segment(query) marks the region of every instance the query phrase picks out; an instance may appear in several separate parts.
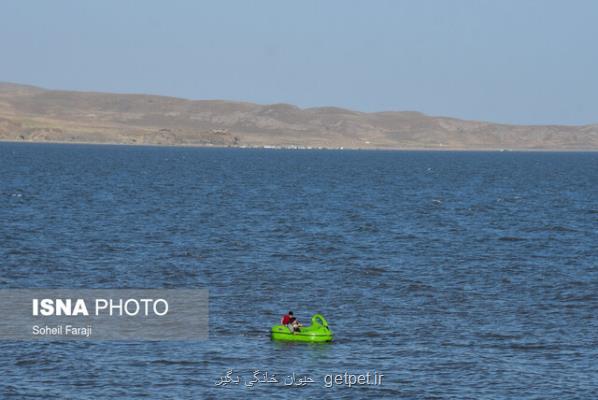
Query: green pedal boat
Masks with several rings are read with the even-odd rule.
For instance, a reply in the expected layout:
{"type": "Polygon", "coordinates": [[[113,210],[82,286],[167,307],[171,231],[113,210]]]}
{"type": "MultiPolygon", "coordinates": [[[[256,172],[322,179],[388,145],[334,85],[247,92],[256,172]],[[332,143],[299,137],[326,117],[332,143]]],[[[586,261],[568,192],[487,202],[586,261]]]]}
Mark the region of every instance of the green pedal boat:
{"type": "Polygon", "coordinates": [[[272,327],[271,336],[273,340],[297,342],[310,342],[314,343],[319,342],[330,342],[333,338],[333,332],[328,328],[328,324],[325,318],[320,314],[314,314],[311,319],[311,325],[301,327],[299,332],[293,333],[286,325],[276,325],[272,327]]]}

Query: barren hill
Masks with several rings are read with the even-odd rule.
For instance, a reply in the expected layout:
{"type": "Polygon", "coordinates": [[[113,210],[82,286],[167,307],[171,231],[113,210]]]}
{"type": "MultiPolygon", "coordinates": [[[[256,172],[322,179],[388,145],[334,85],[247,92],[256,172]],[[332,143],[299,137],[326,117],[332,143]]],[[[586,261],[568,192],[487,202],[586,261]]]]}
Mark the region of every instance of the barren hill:
{"type": "Polygon", "coordinates": [[[418,148],[441,149],[503,149],[598,150],[598,125],[574,126],[556,126],[508,125],[429,116],[415,112],[390,112],[366,113],[331,107],[302,109],[288,104],[261,105],[249,103],[222,101],[190,100],[162,96],[45,90],[37,87],[0,82],[0,140],[183,145],[312,147],[377,148],[400,149],[418,148]]]}

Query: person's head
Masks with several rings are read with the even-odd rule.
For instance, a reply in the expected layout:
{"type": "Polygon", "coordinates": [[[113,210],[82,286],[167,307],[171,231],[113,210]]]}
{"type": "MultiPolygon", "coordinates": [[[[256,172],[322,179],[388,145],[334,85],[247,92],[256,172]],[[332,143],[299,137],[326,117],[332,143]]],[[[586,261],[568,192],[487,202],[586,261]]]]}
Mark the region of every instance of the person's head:
{"type": "Polygon", "coordinates": [[[291,310],[290,312],[289,310],[288,315],[293,316],[293,312],[291,310]]]}

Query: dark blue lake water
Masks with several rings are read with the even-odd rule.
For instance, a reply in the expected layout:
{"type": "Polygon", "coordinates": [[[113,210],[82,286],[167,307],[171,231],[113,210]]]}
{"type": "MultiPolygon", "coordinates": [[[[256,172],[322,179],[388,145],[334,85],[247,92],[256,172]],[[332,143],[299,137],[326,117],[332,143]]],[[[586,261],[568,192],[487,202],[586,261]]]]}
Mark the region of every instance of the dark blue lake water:
{"type": "Polygon", "coordinates": [[[210,340],[192,343],[144,342],[0,342],[0,398],[159,398],[164,399],[217,398],[361,398],[590,399],[598,392],[598,153],[501,153],[326,151],[295,151],[24,144],[0,143],[0,288],[208,288],[210,292],[210,340]],[[324,313],[336,335],[334,343],[321,345],[280,344],[270,341],[269,330],[289,308],[306,323],[314,312],[324,313]],[[300,388],[269,385],[218,387],[215,383],[230,369],[251,379],[254,368],[280,375],[309,374],[315,382],[300,388]],[[375,371],[384,373],[383,385],[328,389],[322,384],[325,374],[375,371]]]}

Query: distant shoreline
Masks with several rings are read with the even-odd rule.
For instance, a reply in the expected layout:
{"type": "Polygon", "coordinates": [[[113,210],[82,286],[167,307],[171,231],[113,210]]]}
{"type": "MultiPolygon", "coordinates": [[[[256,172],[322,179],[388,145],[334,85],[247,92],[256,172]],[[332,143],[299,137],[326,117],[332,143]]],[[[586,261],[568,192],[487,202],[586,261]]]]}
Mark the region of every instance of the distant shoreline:
{"type": "Polygon", "coordinates": [[[233,146],[190,144],[160,144],[138,143],[96,142],[72,141],[36,141],[14,140],[0,139],[0,143],[23,144],[75,145],[106,146],[131,147],[149,147],[172,148],[230,149],[249,150],[299,151],[365,151],[411,152],[466,152],[521,153],[525,152],[536,153],[598,153],[598,149],[546,149],[540,148],[536,149],[522,148],[506,149],[484,148],[449,148],[445,147],[433,148],[417,147],[409,148],[377,148],[373,147],[363,148],[308,147],[298,147],[298,148],[279,146],[233,146]]]}
{"type": "Polygon", "coordinates": [[[191,100],[152,95],[48,90],[37,87],[0,82],[0,140],[16,142],[71,143],[174,146],[187,147],[216,147],[294,149],[467,151],[598,151],[598,124],[573,126],[565,125],[514,125],[428,115],[413,111],[363,112],[333,107],[302,108],[289,104],[264,104],[218,100],[191,100]]]}

